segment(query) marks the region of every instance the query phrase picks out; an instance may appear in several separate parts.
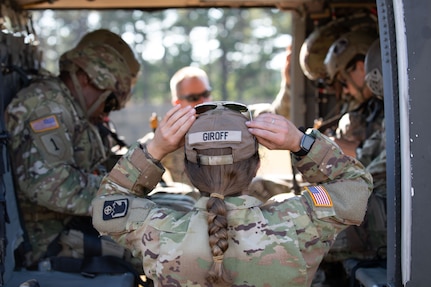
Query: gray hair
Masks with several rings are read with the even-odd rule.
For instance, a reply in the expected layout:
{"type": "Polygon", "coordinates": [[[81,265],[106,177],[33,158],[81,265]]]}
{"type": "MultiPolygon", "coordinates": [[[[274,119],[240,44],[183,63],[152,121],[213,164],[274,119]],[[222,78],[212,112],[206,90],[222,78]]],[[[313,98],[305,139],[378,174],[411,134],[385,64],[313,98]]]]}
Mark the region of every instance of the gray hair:
{"type": "Polygon", "coordinates": [[[191,66],[186,66],[177,71],[172,77],[170,81],[170,87],[172,99],[175,100],[178,98],[178,90],[179,86],[183,80],[189,78],[193,78],[195,77],[200,79],[205,85],[207,89],[207,90],[211,90],[211,86],[210,86],[208,77],[205,71],[199,68],[191,66]]]}

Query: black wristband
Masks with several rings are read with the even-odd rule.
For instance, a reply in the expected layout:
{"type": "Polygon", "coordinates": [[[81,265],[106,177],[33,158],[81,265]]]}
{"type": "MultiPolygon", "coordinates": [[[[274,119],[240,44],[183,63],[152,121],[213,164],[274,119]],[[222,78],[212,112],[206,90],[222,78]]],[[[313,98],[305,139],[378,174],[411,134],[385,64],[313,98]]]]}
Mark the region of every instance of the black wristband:
{"type": "Polygon", "coordinates": [[[147,144],[145,143],[143,144],[139,144],[141,149],[142,149],[146,157],[152,161],[155,165],[160,165],[160,160],[155,159],[148,151],[147,148],[147,144]]]}
{"type": "Polygon", "coordinates": [[[315,141],[315,138],[311,135],[305,132],[301,139],[300,146],[300,150],[296,152],[291,152],[297,157],[301,157],[307,155],[311,149],[315,141]]]}

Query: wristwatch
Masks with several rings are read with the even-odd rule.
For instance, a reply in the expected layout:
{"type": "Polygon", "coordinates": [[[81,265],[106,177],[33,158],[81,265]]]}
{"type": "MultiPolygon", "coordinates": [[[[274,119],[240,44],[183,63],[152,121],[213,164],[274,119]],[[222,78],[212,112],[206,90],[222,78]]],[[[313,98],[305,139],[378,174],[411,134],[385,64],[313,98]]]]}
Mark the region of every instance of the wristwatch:
{"type": "Polygon", "coordinates": [[[293,152],[294,155],[300,157],[307,155],[313,145],[315,141],[315,138],[307,131],[303,136],[301,139],[300,146],[300,150],[296,152],[293,152]]]}

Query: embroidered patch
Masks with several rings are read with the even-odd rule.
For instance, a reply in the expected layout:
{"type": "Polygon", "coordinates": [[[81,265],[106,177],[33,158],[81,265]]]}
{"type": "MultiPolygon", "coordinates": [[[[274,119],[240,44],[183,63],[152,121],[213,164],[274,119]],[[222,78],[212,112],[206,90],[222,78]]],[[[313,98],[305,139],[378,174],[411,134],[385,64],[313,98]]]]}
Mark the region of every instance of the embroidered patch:
{"type": "Polygon", "coordinates": [[[332,207],[333,205],[332,201],[328,193],[324,187],[322,186],[307,186],[309,187],[305,187],[308,192],[313,200],[315,206],[322,207],[332,207]]]}
{"type": "Polygon", "coordinates": [[[118,218],[125,217],[127,213],[129,204],[128,199],[124,198],[126,199],[121,199],[110,201],[106,201],[104,202],[103,213],[103,220],[109,220],[118,218]]]}
{"type": "Polygon", "coordinates": [[[56,129],[59,128],[58,120],[57,119],[55,115],[52,115],[47,117],[38,119],[31,122],[30,121],[30,125],[33,131],[37,133],[43,132],[56,129]]]}

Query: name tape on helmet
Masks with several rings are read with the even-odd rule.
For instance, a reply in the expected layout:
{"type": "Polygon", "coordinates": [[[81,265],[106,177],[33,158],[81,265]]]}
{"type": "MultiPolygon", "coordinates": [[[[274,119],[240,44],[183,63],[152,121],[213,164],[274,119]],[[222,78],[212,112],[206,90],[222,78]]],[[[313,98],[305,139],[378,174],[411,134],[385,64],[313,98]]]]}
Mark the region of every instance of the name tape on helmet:
{"type": "Polygon", "coordinates": [[[210,142],[241,142],[241,135],[242,135],[241,131],[240,131],[219,130],[221,131],[214,131],[198,132],[189,134],[189,144],[203,143],[210,142]]]}

